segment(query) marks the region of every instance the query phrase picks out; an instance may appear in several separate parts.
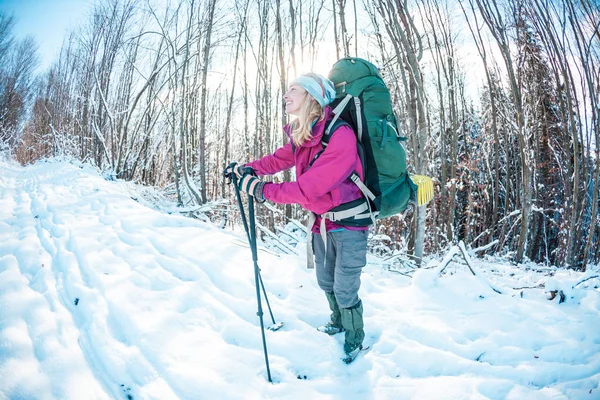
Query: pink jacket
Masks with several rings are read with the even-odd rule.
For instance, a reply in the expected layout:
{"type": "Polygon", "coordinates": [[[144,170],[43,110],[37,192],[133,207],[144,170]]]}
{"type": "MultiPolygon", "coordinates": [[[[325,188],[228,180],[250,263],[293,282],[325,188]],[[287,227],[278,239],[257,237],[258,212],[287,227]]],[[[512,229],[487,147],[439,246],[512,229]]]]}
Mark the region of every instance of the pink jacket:
{"type": "MultiPolygon", "coordinates": [[[[361,197],[361,193],[357,186],[347,178],[355,170],[363,178],[362,166],[357,153],[356,136],[352,129],[347,126],[338,127],[331,137],[326,149],[309,169],[309,164],[318,152],[322,150],[321,140],[325,127],[332,117],[331,107],[325,107],[325,119],[316,123],[312,130],[313,138],[297,148],[293,153],[291,140],[272,154],[247,164],[255,170],[258,175],[270,175],[296,166],[296,182],[268,183],[264,186],[263,196],[268,200],[278,203],[289,204],[296,203],[317,214],[325,213],[334,207],[361,197]]],[[[340,226],[327,221],[327,230],[335,229],[340,226]]],[[[289,124],[283,128],[289,138],[291,129],[289,124]]]]}

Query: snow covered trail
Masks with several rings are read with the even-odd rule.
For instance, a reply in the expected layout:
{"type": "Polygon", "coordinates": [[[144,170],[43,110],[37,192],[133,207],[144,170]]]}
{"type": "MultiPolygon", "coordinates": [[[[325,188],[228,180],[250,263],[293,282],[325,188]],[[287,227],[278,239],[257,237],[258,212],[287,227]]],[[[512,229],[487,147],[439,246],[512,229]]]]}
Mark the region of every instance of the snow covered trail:
{"type": "Polygon", "coordinates": [[[26,169],[4,166],[0,196],[0,253],[1,293],[0,373],[3,389],[10,398],[78,398],[84,392],[92,397],[193,398],[199,393],[206,395],[224,393],[217,381],[227,381],[227,365],[238,357],[237,335],[248,341],[248,350],[261,355],[255,324],[254,293],[250,284],[252,275],[237,268],[226,269],[227,264],[248,266],[247,250],[234,246],[234,252],[224,257],[232,237],[192,220],[161,214],[140,205],[128,197],[122,188],[72,166],[57,168],[41,164],[26,169]],[[237,309],[245,313],[241,318],[229,309],[237,309]],[[214,352],[215,347],[225,347],[226,353],[214,352]],[[217,365],[227,360],[220,372],[217,365]]]}
{"type": "MultiPolygon", "coordinates": [[[[430,270],[419,271],[412,280],[383,270],[374,259],[364,270],[361,293],[365,306],[366,341],[374,348],[348,367],[341,362],[343,335],[328,337],[314,329],[328,318],[327,304],[312,273],[304,268],[304,258],[259,253],[259,264],[275,317],[286,324],[282,331],[266,333],[273,383],[267,382],[256,308],[253,268],[249,249],[233,244],[245,238],[243,232],[223,231],[201,222],[152,210],[131,199],[129,190],[123,183],[105,181],[92,168],[61,162],[43,162],[25,168],[0,162],[0,399],[303,399],[308,398],[441,399],[600,399],[600,293],[593,289],[571,290],[566,303],[548,302],[541,291],[530,291],[523,299],[507,288],[505,276],[493,277],[495,286],[504,286],[506,294],[499,295],[465,272],[439,278],[430,270]]],[[[560,272],[555,278],[560,285],[576,281],[582,275],[560,272]]],[[[540,278],[513,270],[522,281],[540,278]]],[[[506,270],[509,266],[491,265],[491,270],[506,270]]],[[[265,304],[265,324],[271,323],[265,304]]]]}

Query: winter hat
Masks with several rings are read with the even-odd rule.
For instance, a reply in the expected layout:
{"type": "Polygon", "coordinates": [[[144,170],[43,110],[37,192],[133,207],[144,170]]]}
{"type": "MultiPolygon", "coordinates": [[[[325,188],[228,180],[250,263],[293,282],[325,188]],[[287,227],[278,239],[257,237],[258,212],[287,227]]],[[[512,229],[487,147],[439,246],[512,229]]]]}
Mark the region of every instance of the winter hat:
{"type": "Polygon", "coordinates": [[[326,78],[316,73],[309,73],[298,76],[291,84],[297,84],[303,88],[319,103],[322,108],[329,104],[335,99],[336,93],[333,82],[326,78]]]}

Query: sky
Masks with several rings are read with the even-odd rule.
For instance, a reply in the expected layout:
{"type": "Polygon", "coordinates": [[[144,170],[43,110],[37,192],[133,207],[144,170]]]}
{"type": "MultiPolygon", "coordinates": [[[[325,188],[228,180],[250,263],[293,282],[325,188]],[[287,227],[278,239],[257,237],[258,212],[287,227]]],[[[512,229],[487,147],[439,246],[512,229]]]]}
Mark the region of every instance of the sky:
{"type": "Polygon", "coordinates": [[[258,261],[273,320],[263,299],[265,327],[283,321],[282,329],[265,332],[272,383],[268,382],[258,317],[253,262],[242,227],[220,229],[211,223],[180,215],[173,203],[161,199],[161,193],[126,182],[105,179],[94,167],[75,161],[46,160],[25,167],[0,161],[0,399],[72,400],[87,399],[219,400],[223,399],[428,400],[592,400],[600,398],[600,270],[592,265],[586,273],[535,264],[511,265],[501,258],[467,256],[477,276],[472,275],[459,257],[429,257],[424,268],[411,273],[370,255],[361,276],[360,296],[364,304],[365,344],[371,347],[348,366],[342,362],[344,334],[329,336],[315,329],[329,319],[327,301],[305,259],[305,239],[297,227],[282,237],[297,254],[277,252],[264,241],[259,244],[258,261]],[[546,292],[553,290],[564,293],[549,301],[546,292]]]}
{"type": "Polygon", "coordinates": [[[14,15],[17,21],[14,29],[15,37],[20,38],[30,35],[34,36],[39,46],[41,69],[48,68],[58,55],[64,38],[69,29],[79,26],[87,17],[87,12],[92,8],[93,0],[0,0],[0,11],[14,15]]]}

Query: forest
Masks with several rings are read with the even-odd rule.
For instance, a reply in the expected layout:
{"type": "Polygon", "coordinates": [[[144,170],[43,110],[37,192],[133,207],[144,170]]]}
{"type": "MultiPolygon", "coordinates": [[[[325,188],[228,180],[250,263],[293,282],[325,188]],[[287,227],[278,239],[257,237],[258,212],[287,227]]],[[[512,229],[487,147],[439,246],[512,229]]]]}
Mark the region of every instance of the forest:
{"type": "MultiPolygon", "coordinates": [[[[68,33],[53,64],[41,71],[36,40],[14,36],[15,16],[0,13],[0,156],[26,164],[50,157],[74,158],[96,165],[108,179],[121,179],[155,187],[178,204],[186,215],[218,220],[225,214],[235,221],[234,193],[222,177],[222,170],[231,161],[247,162],[274,151],[288,140],[281,127],[289,122],[282,98],[289,84],[299,73],[315,71],[325,75],[333,63],[341,57],[361,57],[377,65],[391,92],[406,144],[410,173],[433,177],[436,196],[426,209],[425,254],[438,254],[459,241],[482,254],[495,254],[516,263],[533,262],[581,270],[600,261],[600,198],[600,5],[594,0],[139,0],[99,0],[78,27],[68,33]]],[[[372,233],[385,243],[384,250],[413,252],[416,211],[382,220],[372,233]]],[[[260,223],[273,229],[288,219],[303,219],[303,210],[296,206],[278,206],[258,209],[260,223]]],[[[294,179],[291,171],[272,177],[276,181],[294,179]]]]}

